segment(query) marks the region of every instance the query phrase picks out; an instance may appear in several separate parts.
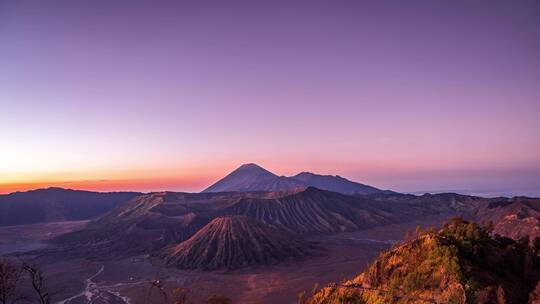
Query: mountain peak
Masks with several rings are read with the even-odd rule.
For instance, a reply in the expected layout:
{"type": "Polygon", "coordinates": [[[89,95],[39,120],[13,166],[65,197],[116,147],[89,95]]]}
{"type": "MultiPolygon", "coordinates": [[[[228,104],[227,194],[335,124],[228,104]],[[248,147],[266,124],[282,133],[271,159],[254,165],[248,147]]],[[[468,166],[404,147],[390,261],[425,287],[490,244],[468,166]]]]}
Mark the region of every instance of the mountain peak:
{"type": "Polygon", "coordinates": [[[245,163],[247,164],[243,164],[233,171],[232,173],[239,171],[242,172],[260,172],[261,174],[276,176],[275,174],[260,166],[254,163],[245,163]]]}
{"type": "Polygon", "coordinates": [[[307,171],[303,171],[301,172],[294,177],[303,176],[314,176],[317,174],[307,171]]]}
{"type": "Polygon", "coordinates": [[[242,164],[238,169],[260,169],[267,170],[258,165],[254,163],[244,163],[246,164],[242,164]]]}
{"type": "Polygon", "coordinates": [[[279,177],[271,172],[253,163],[248,163],[242,165],[203,191],[204,192],[220,192],[237,191],[241,192],[250,191],[264,191],[269,189],[264,188],[263,185],[270,180],[276,179],[279,177]]]}

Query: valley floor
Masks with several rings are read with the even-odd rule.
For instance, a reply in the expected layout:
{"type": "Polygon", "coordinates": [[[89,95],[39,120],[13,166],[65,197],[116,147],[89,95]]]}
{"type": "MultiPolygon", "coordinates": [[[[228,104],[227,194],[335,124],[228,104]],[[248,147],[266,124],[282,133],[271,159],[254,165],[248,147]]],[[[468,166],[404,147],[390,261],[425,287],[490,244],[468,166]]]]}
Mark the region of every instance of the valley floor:
{"type": "Polygon", "coordinates": [[[165,303],[165,299],[153,282],[160,280],[159,285],[170,295],[175,288],[185,288],[188,292],[188,299],[194,303],[203,303],[208,296],[214,294],[222,294],[232,299],[232,303],[295,303],[299,293],[303,291],[310,293],[315,285],[324,286],[329,283],[352,277],[362,271],[378,254],[381,250],[389,248],[393,243],[402,239],[406,231],[414,231],[416,226],[426,227],[439,225],[445,218],[430,218],[419,222],[391,225],[356,232],[312,237],[313,241],[318,242],[323,249],[321,255],[299,262],[289,262],[270,267],[250,268],[242,270],[227,272],[182,271],[153,265],[142,257],[108,261],[85,260],[66,256],[61,253],[44,254],[37,256],[28,252],[36,249],[51,248],[44,240],[55,235],[80,228],[85,222],[70,222],[4,227],[0,227],[0,255],[19,253],[26,260],[30,260],[40,265],[47,275],[47,283],[53,299],[53,303],[72,304],[84,303],[111,304],[126,304],[165,303]]]}

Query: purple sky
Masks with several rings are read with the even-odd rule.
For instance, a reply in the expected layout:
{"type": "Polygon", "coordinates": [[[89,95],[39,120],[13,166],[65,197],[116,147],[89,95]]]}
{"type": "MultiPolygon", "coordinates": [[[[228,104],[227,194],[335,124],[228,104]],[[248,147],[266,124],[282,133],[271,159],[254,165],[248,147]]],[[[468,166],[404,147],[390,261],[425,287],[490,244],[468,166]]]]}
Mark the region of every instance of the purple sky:
{"type": "Polygon", "coordinates": [[[279,174],[294,174],[303,170],[340,175],[376,186],[401,191],[447,190],[526,192],[540,189],[540,1],[215,1],[48,1],[0,0],[0,191],[31,188],[35,185],[75,183],[82,188],[111,189],[117,187],[148,191],[163,189],[197,191],[242,163],[255,162],[279,174]]]}

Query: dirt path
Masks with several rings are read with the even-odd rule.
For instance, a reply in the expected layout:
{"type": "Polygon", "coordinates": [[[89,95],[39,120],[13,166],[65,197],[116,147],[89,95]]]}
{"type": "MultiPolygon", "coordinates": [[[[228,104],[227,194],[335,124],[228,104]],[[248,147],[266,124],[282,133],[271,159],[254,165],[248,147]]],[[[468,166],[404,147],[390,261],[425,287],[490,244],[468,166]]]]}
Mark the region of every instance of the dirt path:
{"type": "Polygon", "coordinates": [[[55,303],[58,304],[62,304],[79,303],[82,301],[88,304],[130,304],[129,299],[120,295],[120,293],[110,290],[106,287],[101,287],[96,283],[93,280],[103,272],[106,267],[102,265],[98,271],[93,275],[86,279],[86,284],[85,289],[78,294],[55,303]]]}

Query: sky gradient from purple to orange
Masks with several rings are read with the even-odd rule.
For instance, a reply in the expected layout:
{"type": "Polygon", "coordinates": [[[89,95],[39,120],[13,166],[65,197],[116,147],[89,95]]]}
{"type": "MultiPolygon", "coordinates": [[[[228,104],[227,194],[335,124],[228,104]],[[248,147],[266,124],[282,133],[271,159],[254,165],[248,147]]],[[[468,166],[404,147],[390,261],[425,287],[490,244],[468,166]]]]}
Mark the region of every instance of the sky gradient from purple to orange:
{"type": "Polygon", "coordinates": [[[325,174],[337,174],[382,188],[408,192],[450,190],[476,192],[527,193],[540,190],[540,5],[539,1],[242,1],[29,1],[9,0],[0,3],[0,193],[49,186],[60,186],[97,190],[164,190],[199,191],[244,162],[255,162],[283,176],[306,170],[325,174]]]}

